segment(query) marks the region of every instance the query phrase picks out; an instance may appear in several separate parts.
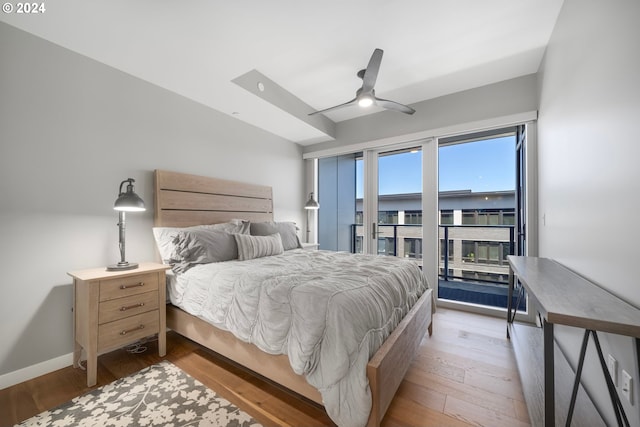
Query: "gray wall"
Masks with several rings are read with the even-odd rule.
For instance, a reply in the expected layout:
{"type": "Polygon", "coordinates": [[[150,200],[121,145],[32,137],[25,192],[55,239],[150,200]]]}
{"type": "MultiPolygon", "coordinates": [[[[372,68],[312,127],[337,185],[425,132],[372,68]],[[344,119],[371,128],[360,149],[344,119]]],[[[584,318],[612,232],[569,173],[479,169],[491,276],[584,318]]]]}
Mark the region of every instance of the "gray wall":
{"type": "MultiPolygon", "coordinates": [[[[540,255],[555,259],[635,306],[640,308],[640,289],[637,269],[637,243],[640,239],[640,230],[635,224],[640,186],[638,119],[640,115],[640,27],[637,22],[640,15],[640,3],[636,0],[619,0],[613,3],[596,0],[566,0],[550,42],[539,75],[539,171],[540,255]]],[[[635,406],[631,407],[623,400],[632,425],[640,425],[638,394],[638,363],[631,338],[602,335],[605,356],[610,352],[618,359],[620,366],[635,376],[635,406]]],[[[591,344],[585,379],[590,392],[597,396],[599,408],[604,411],[611,425],[616,424],[606,392],[606,387],[591,344]]],[[[581,333],[571,330],[559,330],[562,345],[575,359],[579,349],[581,333]]]]}
{"type": "Polygon", "coordinates": [[[4,24],[0,22],[0,222],[2,273],[0,290],[0,384],[3,375],[71,353],[73,349],[72,326],[72,283],[67,271],[110,264],[119,260],[116,212],[112,210],[120,182],[129,177],[136,179],[136,190],[147,204],[147,212],[127,215],[127,259],[131,261],[155,260],[155,246],[151,232],[153,213],[152,171],[158,168],[257,183],[273,186],[275,219],[297,221],[304,230],[304,166],[299,146],[160,88],[4,24]]]}

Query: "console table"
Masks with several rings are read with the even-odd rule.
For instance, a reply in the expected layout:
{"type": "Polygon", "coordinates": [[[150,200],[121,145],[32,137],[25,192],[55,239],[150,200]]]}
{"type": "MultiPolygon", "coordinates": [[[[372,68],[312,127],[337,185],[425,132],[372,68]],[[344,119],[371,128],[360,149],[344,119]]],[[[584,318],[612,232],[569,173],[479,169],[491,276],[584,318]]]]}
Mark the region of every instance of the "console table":
{"type": "MultiPolygon", "coordinates": [[[[519,256],[508,256],[510,268],[507,322],[507,337],[513,340],[513,335],[518,334],[522,338],[523,332],[514,329],[515,307],[511,307],[516,277],[527,292],[531,302],[530,306],[537,310],[542,324],[542,332],[544,376],[541,387],[536,391],[543,391],[543,405],[534,405],[527,398],[532,425],[542,424],[546,427],[554,427],[562,424],[556,424],[556,395],[555,372],[557,356],[554,351],[554,325],[564,325],[580,328],[585,330],[565,424],[570,426],[580,385],[580,378],[589,338],[593,339],[619,426],[629,425],[627,418],[607,368],[598,339],[597,331],[633,337],[640,368],[640,310],[620,299],[551,259],[519,256]]],[[[529,348],[530,353],[535,353],[538,348],[529,348]]],[[[526,327],[532,330],[540,328],[526,327]]]]}

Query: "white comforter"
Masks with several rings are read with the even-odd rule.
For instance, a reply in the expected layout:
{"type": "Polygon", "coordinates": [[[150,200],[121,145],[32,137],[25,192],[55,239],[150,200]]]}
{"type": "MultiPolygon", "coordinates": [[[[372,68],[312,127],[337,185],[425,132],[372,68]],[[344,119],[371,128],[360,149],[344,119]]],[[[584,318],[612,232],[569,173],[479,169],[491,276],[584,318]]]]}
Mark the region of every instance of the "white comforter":
{"type": "Polygon", "coordinates": [[[292,250],[280,255],[245,261],[232,261],[195,266],[176,278],[175,285],[169,292],[173,304],[219,327],[230,331],[243,341],[251,342],[264,351],[273,354],[287,354],[294,371],[306,376],[308,382],[320,391],[328,414],[340,426],[365,426],[371,407],[371,396],[366,374],[366,364],[382,343],[427,288],[426,279],[414,262],[397,258],[349,254],[339,252],[292,250]]]}

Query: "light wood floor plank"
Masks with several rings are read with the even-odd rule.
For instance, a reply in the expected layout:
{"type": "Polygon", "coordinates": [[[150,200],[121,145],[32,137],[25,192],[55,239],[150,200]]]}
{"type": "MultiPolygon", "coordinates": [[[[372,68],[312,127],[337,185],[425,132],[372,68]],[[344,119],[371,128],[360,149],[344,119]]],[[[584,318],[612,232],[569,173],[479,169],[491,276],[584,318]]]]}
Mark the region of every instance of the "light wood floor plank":
{"type": "MultiPolygon", "coordinates": [[[[459,383],[437,375],[427,374],[418,376],[417,375],[416,380],[423,384],[428,388],[445,395],[454,397],[482,407],[486,409],[498,412],[509,417],[518,418],[518,413],[515,408],[515,400],[475,387],[465,383],[459,383]]],[[[517,402],[525,403],[522,401],[518,400],[517,402]]]]}
{"type": "MultiPolygon", "coordinates": [[[[425,427],[434,426],[443,427],[500,426],[519,427],[530,426],[512,350],[505,336],[505,320],[440,308],[434,316],[433,336],[426,336],[382,423],[382,427],[405,426],[425,427]]],[[[314,426],[333,425],[323,409],[316,404],[286,391],[269,382],[249,374],[223,358],[174,333],[167,335],[167,359],[251,415],[266,426],[314,426]]],[[[68,367],[0,391],[0,427],[12,425],[87,392],[85,371],[68,367]]],[[[148,350],[140,354],[132,354],[121,349],[99,357],[98,364],[98,387],[162,360],[157,354],[157,342],[146,343],[148,350]]]]}
{"type": "Polygon", "coordinates": [[[457,419],[448,415],[441,411],[433,410],[409,399],[395,398],[389,408],[382,424],[385,427],[393,427],[397,426],[414,427],[436,426],[441,427],[469,427],[474,425],[457,419]]]}
{"type": "Polygon", "coordinates": [[[527,422],[523,422],[512,417],[508,417],[494,411],[488,410],[482,407],[448,395],[445,407],[445,413],[457,419],[465,421],[472,425],[482,427],[528,427],[531,425],[527,422]]]}

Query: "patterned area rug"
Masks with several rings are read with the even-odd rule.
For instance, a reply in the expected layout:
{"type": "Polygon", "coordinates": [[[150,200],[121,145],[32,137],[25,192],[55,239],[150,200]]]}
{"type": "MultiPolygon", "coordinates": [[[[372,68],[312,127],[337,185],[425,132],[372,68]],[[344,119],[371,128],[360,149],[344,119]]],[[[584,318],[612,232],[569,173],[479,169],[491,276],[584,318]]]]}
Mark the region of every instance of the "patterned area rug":
{"type": "Polygon", "coordinates": [[[18,426],[98,426],[102,427],[115,426],[143,426],[256,427],[261,426],[254,419],[168,361],[164,361],[76,398],[52,410],[41,413],[23,422],[18,426]]]}

